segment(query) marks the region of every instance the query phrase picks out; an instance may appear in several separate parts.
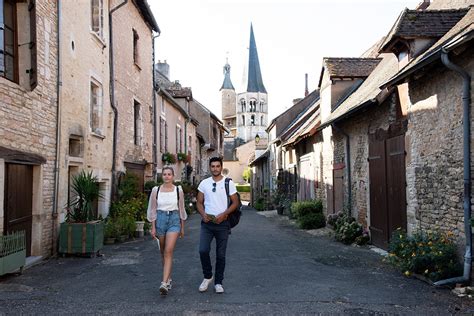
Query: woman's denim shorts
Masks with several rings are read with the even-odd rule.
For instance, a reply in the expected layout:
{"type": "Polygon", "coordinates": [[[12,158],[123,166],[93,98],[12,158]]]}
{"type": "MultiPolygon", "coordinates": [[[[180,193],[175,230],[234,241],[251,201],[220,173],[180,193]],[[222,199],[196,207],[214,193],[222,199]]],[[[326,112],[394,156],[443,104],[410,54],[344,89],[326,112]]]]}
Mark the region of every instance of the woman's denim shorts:
{"type": "Polygon", "coordinates": [[[181,226],[179,212],[178,210],[172,211],[165,211],[157,210],[156,230],[158,236],[164,236],[170,232],[180,232],[181,226]]]}

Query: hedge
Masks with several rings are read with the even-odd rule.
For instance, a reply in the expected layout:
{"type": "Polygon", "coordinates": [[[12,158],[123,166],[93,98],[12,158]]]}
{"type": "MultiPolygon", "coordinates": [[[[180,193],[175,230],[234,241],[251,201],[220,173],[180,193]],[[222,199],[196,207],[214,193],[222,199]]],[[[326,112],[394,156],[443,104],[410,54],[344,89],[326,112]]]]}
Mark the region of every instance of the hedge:
{"type": "Polygon", "coordinates": [[[238,192],[251,192],[251,186],[249,185],[236,185],[236,188],[238,192]]]}

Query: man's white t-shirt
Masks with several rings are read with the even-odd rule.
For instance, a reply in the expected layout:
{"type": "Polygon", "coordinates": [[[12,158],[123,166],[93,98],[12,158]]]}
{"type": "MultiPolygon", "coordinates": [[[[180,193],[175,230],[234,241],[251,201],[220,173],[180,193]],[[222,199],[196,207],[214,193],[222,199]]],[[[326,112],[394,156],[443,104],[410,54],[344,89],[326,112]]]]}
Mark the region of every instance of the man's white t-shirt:
{"type": "MultiPolygon", "coordinates": [[[[228,207],[227,196],[225,188],[225,177],[223,177],[221,181],[215,182],[211,176],[201,181],[197,189],[204,194],[204,208],[206,213],[212,215],[216,216],[225,211],[228,207]],[[216,182],[215,188],[217,189],[213,192],[214,184],[216,182]]],[[[237,193],[236,187],[233,181],[231,179],[229,182],[229,196],[237,193]]]]}

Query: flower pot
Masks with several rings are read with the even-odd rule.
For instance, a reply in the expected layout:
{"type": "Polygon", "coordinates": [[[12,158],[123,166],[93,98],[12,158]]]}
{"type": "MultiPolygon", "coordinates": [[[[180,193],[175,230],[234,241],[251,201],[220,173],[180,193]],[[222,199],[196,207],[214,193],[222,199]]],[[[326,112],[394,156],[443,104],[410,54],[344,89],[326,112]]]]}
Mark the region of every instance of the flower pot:
{"type": "Polygon", "coordinates": [[[135,237],[140,238],[144,237],[144,226],[145,222],[143,221],[136,221],[136,226],[135,237]]]}
{"type": "Polygon", "coordinates": [[[103,247],[104,237],[104,226],[102,221],[92,221],[94,222],[82,223],[61,223],[60,227],[59,242],[59,253],[66,254],[89,254],[91,255],[96,253],[103,247]]]}

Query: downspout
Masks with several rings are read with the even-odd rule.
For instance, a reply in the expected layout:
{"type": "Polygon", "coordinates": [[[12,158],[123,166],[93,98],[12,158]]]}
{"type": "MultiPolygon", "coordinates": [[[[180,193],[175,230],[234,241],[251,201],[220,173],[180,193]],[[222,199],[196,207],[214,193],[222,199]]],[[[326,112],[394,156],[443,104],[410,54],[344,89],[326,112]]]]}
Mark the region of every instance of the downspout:
{"type": "Polygon", "coordinates": [[[152,176],[154,180],[158,180],[156,178],[157,171],[156,173],[157,165],[157,112],[155,85],[155,39],[161,35],[162,34],[158,32],[156,36],[152,34],[152,54],[153,72],[152,76],[153,80],[152,86],[153,100],[153,121],[154,119],[153,128],[153,171],[152,176]]]}
{"type": "Polygon", "coordinates": [[[470,198],[471,194],[471,185],[470,168],[471,164],[470,157],[470,105],[471,101],[470,94],[471,79],[468,73],[463,69],[457,65],[453,64],[449,59],[448,52],[445,48],[442,48],[441,53],[441,61],[448,69],[452,70],[461,76],[463,80],[463,92],[462,96],[463,110],[463,165],[464,187],[463,205],[464,211],[465,244],[464,267],[463,276],[438,281],[434,283],[437,286],[459,283],[468,283],[471,279],[472,253],[472,240],[471,217],[471,202],[470,198]]]}
{"type": "Polygon", "coordinates": [[[109,12],[109,69],[110,73],[109,88],[111,107],[114,113],[113,132],[113,138],[112,161],[112,177],[111,182],[110,201],[112,201],[114,197],[115,192],[116,172],[116,153],[118,134],[118,111],[115,105],[115,95],[114,62],[113,39],[113,31],[112,14],[117,10],[126,4],[127,4],[128,0],[124,0],[121,4],[118,5],[109,12]]]}
{"type": "Polygon", "coordinates": [[[60,131],[61,127],[60,119],[61,121],[60,100],[60,88],[62,85],[61,71],[60,46],[61,24],[61,1],[59,0],[57,2],[57,82],[56,86],[57,92],[56,129],[56,145],[54,175],[53,209],[52,214],[52,257],[56,252],[57,229],[58,205],[59,178],[60,144],[60,139],[61,135],[60,131]]]}
{"type": "Polygon", "coordinates": [[[351,170],[351,166],[350,145],[350,139],[348,134],[337,126],[334,122],[331,125],[337,132],[341,134],[346,138],[345,145],[345,149],[346,153],[345,158],[345,163],[347,167],[346,169],[348,182],[348,205],[349,213],[348,215],[350,216],[352,212],[352,191],[351,170]]]}

